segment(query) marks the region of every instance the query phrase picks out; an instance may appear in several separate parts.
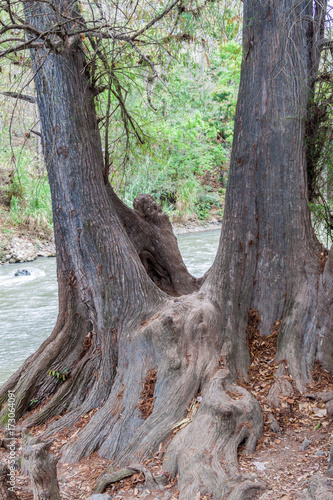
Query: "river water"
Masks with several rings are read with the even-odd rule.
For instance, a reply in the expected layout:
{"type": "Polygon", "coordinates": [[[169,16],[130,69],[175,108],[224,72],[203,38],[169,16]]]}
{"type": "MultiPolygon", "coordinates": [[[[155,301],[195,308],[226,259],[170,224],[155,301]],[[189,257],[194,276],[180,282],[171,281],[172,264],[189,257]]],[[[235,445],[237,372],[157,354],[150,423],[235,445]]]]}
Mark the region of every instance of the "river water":
{"type": "MultiPolygon", "coordinates": [[[[56,321],[58,306],[56,271],[56,258],[39,258],[32,262],[0,266],[0,385],[4,382],[23,362],[29,355],[33,354],[40,345],[52,331],[56,321]],[[31,272],[31,276],[14,276],[19,269],[25,269],[31,272]]],[[[185,263],[192,274],[198,277],[202,276],[210,267],[214,259],[218,245],[220,231],[216,230],[181,235],[177,236],[180,249],[185,263]]]]}

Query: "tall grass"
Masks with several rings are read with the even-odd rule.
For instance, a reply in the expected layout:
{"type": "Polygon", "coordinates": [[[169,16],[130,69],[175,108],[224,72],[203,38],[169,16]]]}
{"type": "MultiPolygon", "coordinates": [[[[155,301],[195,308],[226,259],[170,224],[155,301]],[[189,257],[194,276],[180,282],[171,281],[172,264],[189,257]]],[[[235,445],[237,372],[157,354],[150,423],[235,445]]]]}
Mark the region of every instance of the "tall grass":
{"type": "Polygon", "coordinates": [[[12,171],[12,177],[11,182],[7,187],[7,194],[10,199],[10,210],[7,215],[9,223],[19,226],[23,226],[34,233],[49,237],[52,233],[52,208],[50,190],[46,173],[38,171],[36,158],[31,150],[27,148],[16,148],[12,150],[10,156],[8,149],[4,148],[0,152],[0,164],[3,170],[6,169],[12,171]]]}

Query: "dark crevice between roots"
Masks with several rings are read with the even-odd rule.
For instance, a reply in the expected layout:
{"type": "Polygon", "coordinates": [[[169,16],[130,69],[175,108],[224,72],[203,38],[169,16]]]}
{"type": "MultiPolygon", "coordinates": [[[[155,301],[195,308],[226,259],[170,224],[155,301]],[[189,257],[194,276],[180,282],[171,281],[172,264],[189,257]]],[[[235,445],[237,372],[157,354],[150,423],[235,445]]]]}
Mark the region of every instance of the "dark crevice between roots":
{"type": "Polygon", "coordinates": [[[93,343],[93,337],[94,333],[95,332],[91,331],[85,336],[83,343],[83,348],[81,353],[78,359],[78,363],[81,359],[85,358],[84,357],[90,349],[93,343]]]}
{"type": "Polygon", "coordinates": [[[169,273],[163,268],[159,265],[154,257],[150,252],[145,250],[139,254],[140,259],[147,273],[150,278],[155,284],[159,288],[164,292],[171,296],[177,297],[181,295],[171,288],[170,284],[172,284],[172,279],[169,273]]]}
{"type": "Polygon", "coordinates": [[[274,363],[277,350],[277,343],[281,320],[275,321],[272,334],[268,336],[261,336],[259,330],[261,320],[257,310],[249,309],[248,324],[246,332],[247,338],[247,346],[249,350],[251,360],[251,364],[248,370],[248,381],[239,380],[238,383],[245,388],[255,397],[262,407],[265,422],[268,426],[272,414],[281,426],[286,412],[291,405],[285,405],[285,401],[291,400],[289,396],[299,394],[290,376],[287,371],[286,363],[282,361],[278,364],[274,363]],[[275,406],[269,402],[272,398],[272,394],[276,392],[274,386],[278,389],[279,395],[279,399],[283,397],[283,403],[282,407],[275,406]],[[269,405],[271,408],[267,409],[269,405]]]}
{"type": "MultiPolygon", "coordinates": [[[[300,403],[304,402],[304,398],[298,389],[295,381],[289,372],[287,361],[283,359],[275,363],[278,335],[281,324],[281,320],[276,321],[273,333],[267,337],[261,337],[257,328],[258,322],[258,318],[255,311],[249,311],[248,344],[252,362],[249,368],[249,381],[245,383],[238,382],[244,387],[258,400],[262,408],[265,421],[265,432],[272,430],[272,416],[277,423],[281,431],[293,424],[301,420],[300,403]]],[[[312,373],[312,383],[306,387],[310,391],[327,389],[333,381],[333,377],[316,361],[312,373]]]]}
{"type": "Polygon", "coordinates": [[[178,432],[182,429],[184,428],[192,422],[200,406],[202,399],[201,392],[199,391],[195,397],[192,400],[190,404],[186,409],[187,409],[187,414],[185,418],[183,418],[178,422],[172,426],[173,433],[172,438],[178,432]]]}
{"type": "Polygon", "coordinates": [[[145,482],[145,476],[143,472],[135,472],[133,475],[117,481],[103,491],[103,493],[108,494],[111,496],[115,495],[121,490],[126,490],[124,491],[133,490],[139,485],[143,485],[145,482]]]}
{"type": "Polygon", "coordinates": [[[328,253],[328,251],[323,245],[319,254],[319,273],[322,274],[323,274],[328,258],[329,251],[328,253]]]}
{"type": "Polygon", "coordinates": [[[184,426],[176,433],[167,449],[163,464],[164,470],[173,476],[179,474],[178,485],[181,500],[188,500],[213,496],[213,498],[229,498],[235,500],[244,500],[249,490],[254,488],[258,489],[261,485],[247,482],[238,470],[237,451],[240,445],[244,445],[246,452],[251,452],[262,433],[263,425],[261,409],[257,401],[247,391],[233,383],[229,371],[225,368],[217,371],[202,392],[202,400],[189,424],[184,426]]]}
{"type": "Polygon", "coordinates": [[[176,478],[173,478],[168,474],[163,471],[162,464],[162,459],[161,455],[165,452],[160,451],[151,458],[145,461],[144,464],[132,464],[119,470],[113,470],[107,474],[105,474],[100,478],[95,487],[93,492],[96,494],[105,493],[113,496],[121,490],[125,490],[126,491],[134,489],[139,484],[145,484],[145,487],[152,492],[156,490],[161,490],[160,485],[168,489],[174,486],[176,482],[176,478]]]}
{"type": "Polygon", "coordinates": [[[237,455],[238,461],[243,455],[247,455],[248,454],[246,445],[247,445],[248,438],[247,436],[238,444],[237,449],[237,455]]]}
{"type": "Polygon", "coordinates": [[[269,363],[274,365],[275,354],[276,356],[278,334],[281,324],[281,320],[275,321],[272,334],[268,336],[261,336],[260,334],[259,327],[261,320],[257,310],[250,309],[248,315],[248,323],[246,331],[247,345],[250,354],[251,362],[250,370],[259,364],[265,364],[269,363]]]}
{"type": "Polygon", "coordinates": [[[152,414],[156,397],[154,395],[155,388],[157,377],[157,367],[148,371],[145,381],[143,385],[143,389],[140,395],[140,400],[138,404],[138,409],[142,416],[145,420],[152,414]]]}
{"type": "Polygon", "coordinates": [[[312,383],[307,387],[312,391],[316,390],[317,391],[327,391],[332,388],[333,381],[333,377],[322,365],[319,361],[315,361],[312,373],[312,383]]]}
{"type": "Polygon", "coordinates": [[[261,318],[257,310],[251,308],[248,313],[248,323],[246,331],[247,346],[250,354],[251,362],[253,362],[254,356],[253,347],[259,338],[260,338],[259,325],[261,321],[261,318]]]}

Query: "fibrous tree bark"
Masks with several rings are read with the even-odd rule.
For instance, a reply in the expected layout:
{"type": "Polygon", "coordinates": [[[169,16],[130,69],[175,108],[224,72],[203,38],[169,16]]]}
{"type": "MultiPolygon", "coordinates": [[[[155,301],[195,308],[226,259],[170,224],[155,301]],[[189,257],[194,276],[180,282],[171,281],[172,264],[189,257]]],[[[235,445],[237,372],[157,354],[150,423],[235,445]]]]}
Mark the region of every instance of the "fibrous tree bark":
{"type": "MultiPolygon", "coordinates": [[[[6,500],[17,500],[18,498],[16,494],[15,493],[14,487],[10,485],[10,472],[8,466],[2,463],[0,463],[0,491],[1,499],[6,500]]],[[[14,480],[13,483],[14,485],[14,480]]]]}
{"type": "MultiPolygon", "coordinates": [[[[237,319],[231,330],[244,329],[249,309],[257,310],[261,319],[260,332],[265,335],[272,333],[275,321],[282,319],[278,341],[278,359],[286,359],[293,375],[300,387],[310,378],[311,368],[316,356],[329,367],[318,341],[316,317],[319,288],[322,281],[320,260],[321,248],[312,231],[308,202],[305,163],[305,123],[313,65],[312,61],[314,24],[313,2],[283,2],[278,5],[268,2],[245,2],[244,7],[244,24],[242,73],[235,126],[235,140],[232,154],[229,187],[222,233],[231,244],[221,245],[215,264],[215,282],[218,283],[228,270],[236,286],[233,297],[227,301],[231,308],[227,316],[237,319]],[[224,266],[222,253],[229,253],[224,266]]],[[[323,334],[322,342],[328,337],[323,334]]]]}
{"type": "MultiPolygon", "coordinates": [[[[305,127],[313,51],[313,3],[308,0],[274,2],[249,0],[244,3],[243,60],[230,173],[220,245],[214,264],[202,283],[189,276],[175,250],[165,249],[166,241],[175,243],[169,227],[162,244],[155,245],[153,239],[163,215],[150,198],[138,198],[134,213],[122,205],[104,178],[101,146],[91,88],[85,70],[84,54],[79,40],[56,52],[45,48],[32,51],[38,104],[42,123],[44,151],[52,193],[59,285],[59,317],[52,335],[4,386],[1,393],[4,399],[8,389],[15,390],[18,416],[25,415],[32,397],[44,404],[39,412],[25,419],[25,426],[36,425],[57,414],[65,414],[42,434],[45,439],[64,427],[69,427],[90,410],[98,409],[85,428],[63,448],[62,461],[75,461],[94,452],[113,460],[112,469],[124,469],[151,456],[161,443],[168,442],[163,467],[174,476],[179,474],[180,499],[191,500],[199,493],[236,500],[247,498],[261,486],[240,474],[237,467],[237,449],[241,445],[250,453],[262,433],[263,421],[260,405],[253,396],[237,383],[239,376],[246,379],[250,358],[246,336],[250,309],[260,316],[260,335],[270,335],[279,320],[277,360],[285,360],[278,374],[288,369],[301,390],[311,378],[311,370],[316,359],[332,372],[332,316],[330,309],[332,299],[333,255],[331,250],[327,263],[325,253],[312,232],[307,193],[305,127]],[[173,426],[183,419],[191,402],[198,405],[197,411],[187,426],[174,435],[173,426]],[[171,256],[174,260],[171,264],[164,261],[171,256]]],[[[28,23],[48,22],[45,3],[25,2],[28,23]]],[[[278,398],[282,383],[277,378],[274,396],[278,398]]]]}
{"type": "Polygon", "coordinates": [[[134,211],[125,205],[116,195],[109,183],[106,188],[112,200],[114,208],[128,236],[133,244],[148,275],[160,289],[171,295],[182,295],[191,293],[199,289],[205,277],[198,279],[189,274],[180,254],[176,238],[173,233],[172,226],[168,217],[150,195],[139,195],[134,201],[134,211]]]}
{"type": "Polygon", "coordinates": [[[56,456],[49,453],[48,449],[52,443],[42,442],[38,442],[26,446],[24,457],[26,461],[30,477],[34,500],[61,500],[57,476],[57,464],[58,460],[56,456]]]}

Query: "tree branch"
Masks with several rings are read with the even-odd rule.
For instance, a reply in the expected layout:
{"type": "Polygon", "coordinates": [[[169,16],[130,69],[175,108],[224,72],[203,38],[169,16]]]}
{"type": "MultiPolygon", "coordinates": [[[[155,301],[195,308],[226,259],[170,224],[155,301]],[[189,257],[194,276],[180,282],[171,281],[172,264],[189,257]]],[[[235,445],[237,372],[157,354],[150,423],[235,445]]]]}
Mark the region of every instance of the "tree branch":
{"type": "Polygon", "coordinates": [[[9,55],[9,54],[18,52],[23,50],[32,49],[39,49],[43,48],[47,45],[50,49],[55,51],[58,47],[52,44],[48,41],[42,42],[38,42],[36,36],[36,38],[26,41],[14,47],[11,47],[7,49],[0,51],[0,58],[9,55]]]}
{"type": "Polygon", "coordinates": [[[32,103],[36,103],[35,97],[15,92],[11,92],[9,91],[7,92],[1,92],[0,94],[5,96],[23,100],[32,103]]]}
{"type": "Polygon", "coordinates": [[[151,98],[150,98],[153,88],[153,84],[150,89],[149,84],[150,83],[154,84],[153,83],[154,81],[158,76],[158,74],[154,65],[152,61],[142,52],[140,50],[132,40],[127,41],[131,46],[141,57],[150,67],[153,73],[152,76],[148,76],[146,84],[147,97],[147,101],[154,111],[158,111],[157,110],[151,102],[151,98]]]}
{"type": "Polygon", "coordinates": [[[333,48],[333,40],[327,39],[321,39],[323,40],[319,40],[318,45],[319,50],[324,50],[328,48],[331,49],[333,48]]]}
{"type": "Polygon", "coordinates": [[[143,28],[130,37],[130,40],[134,41],[136,38],[146,31],[157,22],[161,19],[173,9],[181,0],[177,0],[166,9],[159,15],[151,21],[143,28]]]}
{"type": "Polygon", "coordinates": [[[32,129],[31,128],[30,132],[40,137],[42,137],[42,134],[39,132],[32,129]]]}

